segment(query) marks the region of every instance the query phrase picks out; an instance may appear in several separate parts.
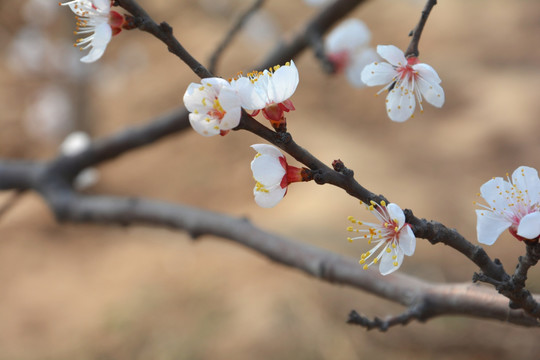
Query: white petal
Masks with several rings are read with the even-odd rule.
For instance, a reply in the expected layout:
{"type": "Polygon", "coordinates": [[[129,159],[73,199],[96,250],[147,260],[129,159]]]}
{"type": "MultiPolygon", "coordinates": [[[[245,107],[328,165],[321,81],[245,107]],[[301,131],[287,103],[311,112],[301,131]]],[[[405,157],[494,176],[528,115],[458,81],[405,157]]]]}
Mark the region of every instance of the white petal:
{"type": "Polygon", "coordinates": [[[490,211],[486,210],[476,210],[477,218],[477,232],[478,242],[488,245],[492,245],[503,232],[510,227],[512,223],[501,216],[490,211]]]}
{"type": "Polygon", "coordinates": [[[241,101],[241,106],[247,110],[258,110],[263,109],[266,105],[268,99],[265,91],[263,91],[260,87],[253,84],[249,78],[246,77],[242,77],[232,82],[232,84],[238,93],[241,101]]]}
{"type": "Polygon", "coordinates": [[[184,95],[183,100],[184,104],[188,111],[192,112],[197,111],[201,112],[202,111],[206,112],[207,105],[203,105],[202,101],[206,96],[206,92],[201,89],[202,85],[195,83],[191,83],[188,87],[184,95]]]}
{"type": "Polygon", "coordinates": [[[415,250],[416,240],[414,233],[409,225],[405,225],[399,232],[399,246],[403,253],[408,256],[412,256],[415,250]]]}
{"type": "Polygon", "coordinates": [[[98,9],[105,12],[109,12],[110,10],[111,1],[109,0],[93,0],[93,3],[97,9],[98,9]]]}
{"type": "Polygon", "coordinates": [[[437,72],[429,65],[424,63],[420,63],[412,66],[413,69],[418,72],[419,75],[427,81],[431,83],[435,83],[439,84],[441,83],[441,79],[439,77],[437,72]]]}
{"type": "Polygon", "coordinates": [[[537,238],[540,234],[540,212],[535,212],[527,215],[522,218],[519,224],[518,228],[517,235],[521,236],[527,239],[533,239],[537,238]]]}
{"type": "Polygon", "coordinates": [[[231,87],[226,87],[221,89],[218,99],[221,106],[224,110],[225,114],[221,120],[220,124],[221,130],[229,130],[235,128],[239,124],[241,116],[240,99],[235,91],[231,87]]]}
{"type": "Polygon", "coordinates": [[[95,29],[94,37],[91,43],[92,48],[89,53],[89,54],[80,59],[81,62],[89,63],[98,60],[103,54],[112,36],[112,30],[110,26],[106,23],[98,25],[95,29]]]}
{"type": "Polygon", "coordinates": [[[421,93],[427,102],[432,105],[440,108],[444,104],[445,98],[444,92],[441,86],[433,82],[431,83],[420,77],[417,82],[419,88],[421,93]]]}
{"type": "Polygon", "coordinates": [[[481,195],[486,201],[488,206],[494,208],[499,212],[504,210],[508,208],[508,200],[502,195],[512,190],[510,183],[509,183],[500,177],[498,177],[488,181],[481,186],[480,191],[481,195]]]}
{"type": "Polygon", "coordinates": [[[280,150],[276,147],[271,145],[265,144],[255,144],[250,146],[257,152],[263,155],[267,155],[272,156],[276,158],[283,157],[283,155],[280,150]]]}
{"type": "Polygon", "coordinates": [[[370,32],[366,25],[361,21],[357,19],[350,19],[344,21],[333,30],[327,37],[325,41],[325,50],[327,54],[338,53],[343,51],[352,52],[356,51],[359,48],[365,46],[369,43],[371,36],[370,32]]]}
{"type": "Polygon", "coordinates": [[[299,78],[298,71],[293,61],[291,59],[290,65],[281,66],[278,70],[275,71],[269,79],[268,94],[268,98],[270,102],[280,103],[290,98],[294,93],[299,82],[299,78]]]}
{"type": "Polygon", "coordinates": [[[538,203],[540,200],[540,181],[537,170],[533,168],[525,166],[520,166],[513,172],[512,176],[512,180],[513,184],[517,186],[518,189],[527,194],[532,204],[538,203]]]}
{"type": "Polygon", "coordinates": [[[396,87],[388,92],[386,106],[388,117],[393,121],[399,122],[403,122],[407,120],[411,117],[414,112],[415,106],[415,99],[414,94],[410,91],[406,91],[396,87]]]}
{"type": "MultiPolygon", "coordinates": [[[[367,85],[362,80],[362,72],[365,67],[379,58],[376,52],[370,48],[365,49],[365,50],[357,52],[352,58],[350,63],[345,70],[348,81],[354,86],[358,88],[363,87],[367,85]]],[[[386,84],[386,82],[382,84],[386,84]]]]}
{"type": "Polygon", "coordinates": [[[387,63],[383,62],[375,62],[368,65],[362,70],[361,75],[361,79],[366,85],[370,86],[385,85],[391,83],[397,75],[397,73],[393,66],[387,63]]]}
{"type": "Polygon", "coordinates": [[[393,203],[389,203],[386,208],[391,219],[397,221],[398,225],[398,228],[400,228],[404,225],[405,221],[405,217],[404,213],[400,207],[397,204],[393,203]]]}
{"type": "Polygon", "coordinates": [[[195,131],[203,136],[212,136],[220,134],[220,129],[219,124],[217,120],[208,118],[205,114],[198,114],[190,113],[189,116],[190,123],[195,131]],[[209,121],[205,120],[208,119],[209,121]]]}
{"type": "Polygon", "coordinates": [[[386,60],[391,64],[395,66],[403,66],[407,64],[407,60],[404,55],[403,51],[393,45],[377,45],[377,51],[380,56],[386,60]]]}
{"type": "Polygon", "coordinates": [[[267,192],[258,191],[256,186],[254,189],[255,202],[261,207],[266,208],[270,208],[276,205],[285,196],[287,189],[282,189],[281,187],[277,187],[267,192]]]}
{"type": "Polygon", "coordinates": [[[387,248],[383,249],[383,254],[380,260],[379,270],[382,275],[387,275],[397,270],[402,265],[404,255],[402,251],[399,250],[399,248],[393,248],[390,246],[387,247],[391,249],[390,253],[385,250],[387,248]],[[394,255],[396,257],[394,260],[394,255]],[[397,263],[397,265],[394,264],[397,263]]]}
{"type": "Polygon", "coordinates": [[[267,187],[279,185],[286,173],[286,171],[281,164],[278,158],[272,156],[266,155],[260,155],[255,158],[251,163],[251,169],[253,173],[253,176],[257,182],[259,182],[267,187]]]}

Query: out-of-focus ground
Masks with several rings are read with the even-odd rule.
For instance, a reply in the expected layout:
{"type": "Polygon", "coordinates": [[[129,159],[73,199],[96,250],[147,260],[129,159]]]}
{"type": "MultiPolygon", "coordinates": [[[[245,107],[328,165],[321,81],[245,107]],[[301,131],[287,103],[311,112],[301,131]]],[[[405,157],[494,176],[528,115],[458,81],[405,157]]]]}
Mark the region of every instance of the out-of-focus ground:
{"type": "MultiPolygon", "coordinates": [[[[181,232],[134,226],[124,228],[57,223],[38,195],[28,192],[0,221],[0,359],[370,359],[535,359],[540,351],[538,331],[491,321],[448,317],[391,329],[388,333],[368,332],[344,323],[351,308],[372,317],[399,313],[403,308],[358,291],[325,283],[273,263],[259,255],[227,241],[206,236],[195,242],[181,232]]],[[[439,220],[475,242],[474,200],[481,184],[525,164],[539,169],[540,1],[456,0],[439,2],[428,21],[420,46],[421,60],[436,67],[446,93],[446,103],[441,110],[426,105],[425,112],[403,124],[392,123],[385,115],[383,97],[373,98],[377,88],[352,89],[342,76],[325,75],[309,50],[296,59],[301,81],[293,99],[297,110],[288,116],[289,130],[297,141],[327,163],[339,157],[354,171],[360,183],[404,207],[412,208],[418,216],[439,220]]],[[[254,153],[248,146],[262,141],[245,132],[234,132],[225,137],[203,138],[189,130],[100,166],[101,180],[89,193],[141,196],[176,202],[247,217],[264,229],[358,258],[368,244],[346,242],[347,215],[368,219],[371,215],[339,189],[310,183],[292,185],[284,201],[272,209],[259,209],[252,200],[253,183],[249,166],[254,153]]],[[[197,78],[153,37],[136,31],[122,33],[114,39],[98,64],[81,66],[61,57],[51,63],[60,68],[72,66],[79,79],[43,75],[38,62],[36,71],[18,71],[7,59],[11,40],[26,21],[21,14],[23,0],[6,0],[0,3],[0,125],[0,155],[4,158],[47,159],[55,154],[59,139],[40,135],[41,125],[32,125],[29,132],[23,122],[41,87],[56,81],[79,105],[72,127],[82,127],[98,138],[144,122],[179,105],[186,86],[197,78]]],[[[249,1],[155,1],[140,2],[156,20],[169,22],[181,42],[203,63],[240,10],[248,7],[249,1]]],[[[373,44],[394,44],[405,49],[409,32],[416,23],[424,1],[372,0],[350,15],[364,20],[373,32],[373,44]]],[[[468,282],[477,267],[448,248],[419,240],[414,257],[406,259],[401,271],[432,281],[468,282]]],[[[235,40],[222,59],[218,73],[226,78],[255,66],[274,45],[268,29],[256,39],[244,34],[235,40]]],[[[264,12],[287,39],[317,10],[296,1],[269,1],[264,12]]],[[[487,251],[512,270],[524,246],[505,234],[487,251]]],[[[68,8],[61,8],[54,22],[43,27],[55,40],[71,43],[74,20],[68,8]]],[[[529,277],[530,290],[540,292],[538,269],[533,268],[529,277]]],[[[46,16],[30,7],[30,18],[46,16]]],[[[10,192],[2,192],[0,201],[8,200],[10,192]]]]}

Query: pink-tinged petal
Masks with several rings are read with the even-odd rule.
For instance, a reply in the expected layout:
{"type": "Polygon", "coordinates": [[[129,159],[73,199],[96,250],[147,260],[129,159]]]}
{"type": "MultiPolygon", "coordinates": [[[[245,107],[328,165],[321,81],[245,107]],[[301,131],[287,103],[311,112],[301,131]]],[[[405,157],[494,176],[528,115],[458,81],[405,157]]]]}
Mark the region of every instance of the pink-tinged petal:
{"type": "Polygon", "coordinates": [[[412,256],[415,250],[416,243],[416,239],[414,233],[409,225],[405,225],[401,230],[399,234],[399,246],[403,253],[408,256],[412,256]]]}
{"type": "MultiPolygon", "coordinates": [[[[369,48],[355,54],[352,59],[350,64],[345,70],[348,81],[355,87],[360,88],[368,85],[362,81],[362,72],[365,67],[373,62],[378,60],[378,55],[373,49],[369,48]]],[[[383,83],[384,85],[390,81],[383,83]]]]}
{"type": "Polygon", "coordinates": [[[513,172],[512,177],[512,181],[515,186],[520,190],[528,195],[528,199],[530,200],[532,205],[540,201],[540,181],[537,170],[533,168],[525,166],[520,166],[513,172]]]}
{"type": "Polygon", "coordinates": [[[241,106],[247,110],[259,110],[265,107],[267,102],[267,97],[264,91],[261,91],[261,89],[253,84],[249,78],[246,77],[242,77],[232,82],[232,85],[237,91],[241,101],[241,106]]]}
{"type": "Polygon", "coordinates": [[[92,49],[90,51],[87,55],[80,59],[81,62],[89,63],[93,62],[97,60],[102,56],[105,51],[106,47],[110,40],[112,36],[112,30],[110,26],[106,23],[96,26],[93,39],[91,42],[92,49]]]}
{"type": "Polygon", "coordinates": [[[402,265],[404,255],[402,251],[399,250],[399,248],[393,248],[389,246],[385,249],[381,250],[384,251],[380,260],[379,270],[382,275],[387,275],[397,270],[402,265]],[[387,252],[387,249],[392,249],[390,252],[387,252]]]}
{"type": "Polygon", "coordinates": [[[415,98],[412,92],[399,88],[395,88],[390,90],[387,96],[387,100],[386,105],[387,113],[389,117],[392,121],[399,122],[403,122],[407,120],[411,117],[414,112],[415,106],[415,98]]]}
{"type": "Polygon", "coordinates": [[[527,239],[536,239],[540,234],[540,212],[535,212],[527,215],[522,218],[519,224],[517,232],[518,235],[527,239]]]}
{"type": "Polygon", "coordinates": [[[350,19],[344,21],[333,30],[327,37],[325,41],[325,51],[327,54],[338,53],[342,51],[353,52],[360,48],[365,46],[369,43],[371,36],[370,32],[366,25],[361,21],[357,19],[350,19]]]}
{"type": "Polygon", "coordinates": [[[201,135],[207,137],[216,135],[220,134],[220,129],[218,121],[216,119],[212,119],[207,116],[203,114],[199,114],[189,113],[189,119],[190,123],[194,130],[201,135]]]}
{"type": "Polygon", "coordinates": [[[257,186],[253,189],[256,204],[264,208],[269,208],[273,207],[278,204],[285,195],[287,190],[280,187],[273,188],[268,190],[268,192],[258,190],[257,186]]]}
{"type": "Polygon", "coordinates": [[[253,173],[255,180],[266,186],[272,186],[278,184],[280,184],[282,180],[286,173],[278,158],[272,156],[266,155],[260,155],[255,158],[251,163],[251,169],[253,173]]]}
{"type": "Polygon", "coordinates": [[[403,66],[408,64],[403,52],[400,49],[393,45],[377,45],[377,51],[380,56],[386,60],[391,64],[395,66],[403,66]]]}
{"type": "Polygon", "coordinates": [[[268,155],[276,158],[277,160],[279,157],[283,157],[283,155],[279,149],[274,146],[266,144],[255,144],[250,146],[258,153],[264,155],[268,155]]]}
{"type": "Polygon", "coordinates": [[[403,211],[402,210],[397,204],[393,203],[389,203],[386,208],[391,219],[397,222],[398,226],[398,228],[400,228],[404,225],[405,221],[405,216],[403,211]]]}
{"type": "Polygon", "coordinates": [[[510,227],[512,223],[501,216],[490,211],[486,210],[476,210],[477,218],[477,232],[478,242],[488,245],[492,245],[504,231],[510,227]]]}
{"type": "Polygon", "coordinates": [[[423,78],[427,81],[431,83],[441,84],[441,80],[439,77],[437,72],[429,65],[424,63],[420,63],[412,66],[413,69],[418,72],[419,76],[423,78]]]}
{"type": "Polygon", "coordinates": [[[276,70],[269,79],[268,94],[268,98],[271,102],[280,103],[290,98],[294,93],[299,82],[299,76],[298,71],[293,61],[291,59],[290,65],[285,65],[276,70]]]}
{"type": "Polygon", "coordinates": [[[417,82],[418,86],[423,97],[427,102],[436,107],[441,107],[444,103],[445,99],[445,95],[443,90],[441,86],[433,82],[431,83],[420,77],[417,82]]]}
{"type": "Polygon", "coordinates": [[[366,85],[371,86],[385,85],[391,83],[396,78],[398,74],[392,65],[384,62],[374,62],[364,67],[361,73],[361,79],[366,85]]]}
{"type": "Polygon", "coordinates": [[[480,191],[481,196],[485,199],[486,202],[489,207],[497,209],[499,212],[508,209],[508,202],[507,197],[502,195],[512,190],[510,184],[506,181],[500,177],[498,177],[488,181],[481,186],[480,191]]]}

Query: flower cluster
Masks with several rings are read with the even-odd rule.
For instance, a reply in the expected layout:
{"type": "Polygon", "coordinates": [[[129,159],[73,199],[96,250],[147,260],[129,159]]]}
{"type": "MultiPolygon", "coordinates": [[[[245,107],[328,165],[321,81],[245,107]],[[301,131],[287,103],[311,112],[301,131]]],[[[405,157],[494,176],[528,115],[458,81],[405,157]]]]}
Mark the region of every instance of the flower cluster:
{"type": "Polygon", "coordinates": [[[378,45],[377,50],[378,54],[389,62],[375,62],[366,66],[361,73],[361,80],[369,86],[387,85],[376,94],[379,94],[385,90],[389,90],[386,100],[386,107],[388,115],[392,121],[402,122],[407,120],[413,116],[417,101],[422,111],[423,111],[422,103],[424,99],[433,106],[440,107],[444,104],[445,98],[443,89],[439,84],[442,82],[437,73],[431,66],[419,62],[417,57],[410,57],[406,58],[401,50],[392,45],[378,45]]]}
{"type": "Polygon", "coordinates": [[[378,59],[378,55],[369,45],[371,34],[368,28],[362,21],[355,19],[345,20],[331,32],[327,37],[325,41],[325,51],[328,58],[333,64],[336,72],[344,72],[350,84],[356,87],[363,87],[366,85],[361,78],[361,73],[365,66],[378,59]]]}
{"type": "Polygon", "coordinates": [[[186,107],[190,113],[189,117],[192,127],[203,136],[224,135],[239,124],[241,115],[241,108],[248,110],[255,116],[260,112],[269,120],[276,130],[285,132],[286,126],[284,113],[295,109],[290,98],[295,91],[299,81],[298,71],[293,61],[282,66],[276,66],[272,69],[256,72],[227,81],[220,78],[207,78],[202,80],[200,84],[196,83],[191,83],[185,93],[183,99],[186,107]]]}
{"type": "Polygon", "coordinates": [[[80,51],[91,48],[90,52],[80,60],[87,63],[93,62],[99,59],[104,53],[106,48],[112,37],[120,32],[124,23],[124,16],[116,12],[111,10],[112,0],[74,0],[59,4],[63,6],[69,6],[71,10],[75,13],[77,20],[77,26],[75,34],[90,34],[77,40],[74,46],[80,46],[80,51]]]}
{"type": "Polygon", "coordinates": [[[254,159],[251,163],[251,168],[256,184],[253,190],[256,202],[260,207],[269,208],[274,206],[286,195],[289,184],[294,182],[307,181],[311,180],[312,176],[308,169],[304,168],[299,168],[288,165],[286,158],[276,147],[264,144],[256,144],[251,146],[257,153],[254,159]]]}
{"type": "Polygon", "coordinates": [[[348,220],[354,224],[368,228],[355,229],[352,225],[346,229],[350,232],[360,233],[361,235],[348,238],[349,242],[359,239],[364,239],[368,240],[368,244],[376,244],[371,250],[362,254],[359,263],[364,265],[364,270],[374,264],[379,264],[379,270],[382,275],[387,275],[397,270],[401,265],[405,255],[410,256],[414,254],[416,243],[416,238],[409,224],[405,223],[405,216],[401,208],[397,205],[393,203],[386,204],[383,200],[380,205],[372,200],[367,209],[378,219],[377,223],[362,222],[357,220],[353,217],[349,216],[348,220]],[[370,262],[367,263],[374,253],[380,250],[379,254],[370,262]]]}
{"type": "Polygon", "coordinates": [[[493,178],[481,186],[479,196],[483,197],[487,205],[478,204],[483,209],[476,209],[478,242],[491,246],[506,229],[520,241],[537,241],[540,235],[540,180],[535,169],[521,165],[513,173],[510,179],[507,173],[507,180],[500,177],[493,178]]]}

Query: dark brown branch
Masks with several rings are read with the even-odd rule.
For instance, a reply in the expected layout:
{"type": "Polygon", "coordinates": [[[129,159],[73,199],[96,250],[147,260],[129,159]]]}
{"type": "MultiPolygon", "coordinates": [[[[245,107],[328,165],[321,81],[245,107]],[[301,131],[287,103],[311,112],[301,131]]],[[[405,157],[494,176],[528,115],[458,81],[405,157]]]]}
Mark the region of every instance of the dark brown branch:
{"type": "Polygon", "coordinates": [[[158,25],[140,5],[134,0],[117,0],[117,4],[129,12],[134,16],[135,25],[140,29],[153,35],[167,45],[169,51],[177,56],[189,66],[196,75],[202,78],[212,77],[214,75],[209,71],[190,54],[180,43],[173,34],[173,30],[171,26],[165,22],[163,22],[158,25]]]}
{"type": "Polygon", "coordinates": [[[236,35],[242,28],[252,15],[264,4],[265,0],[256,0],[237,20],[231,28],[224,37],[213,53],[209,59],[209,64],[208,68],[211,73],[216,73],[216,69],[219,59],[223,52],[229,45],[232,41],[236,35]]]}
{"type": "Polygon", "coordinates": [[[485,274],[474,274],[473,281],[479,281],[488,283],[494,286],[498,292],[510,299],[510,307],[515,309],[519,308],[523,309],[528,313],[540,319],[540,304],[535,300],[531,294],[525,287],[528,270],[533,266],[537,264],[540,259],[540,244],[537,242],[526,243],[526,254],[519,257],[519,261],[515,271],[512,277],[508,277],[501,281],[493,278],[485,274]]]}
{"type": "Polygon", "coordinates": [[[354,310],[351,311],[348,318],[347,323],[361,326],[367,329],[367,330],[378,329],[383,332],[387,331],[391,327],[397,325],[406,325],[412,320],[417,320],[421,318],[421,310],[415,306],[410,308],[402,314],[396,316],[392,316],[387,318],[383,320],[377,317],[372,320],[365,316],[359,314],[354,310]]]}
{"type": "Polygon", "coordinates": [[[417,57],[419,56],[419,52],[418,48],[420,39],[422,33],[426,22],[433,7],[437,4],[437,0],[428,0],[422,12],[421,17],[418,23],[415,28],[411,32],[412,38],[410,43],[405,53],[405,56],[408,57],[412,56],[417,57]]]}

